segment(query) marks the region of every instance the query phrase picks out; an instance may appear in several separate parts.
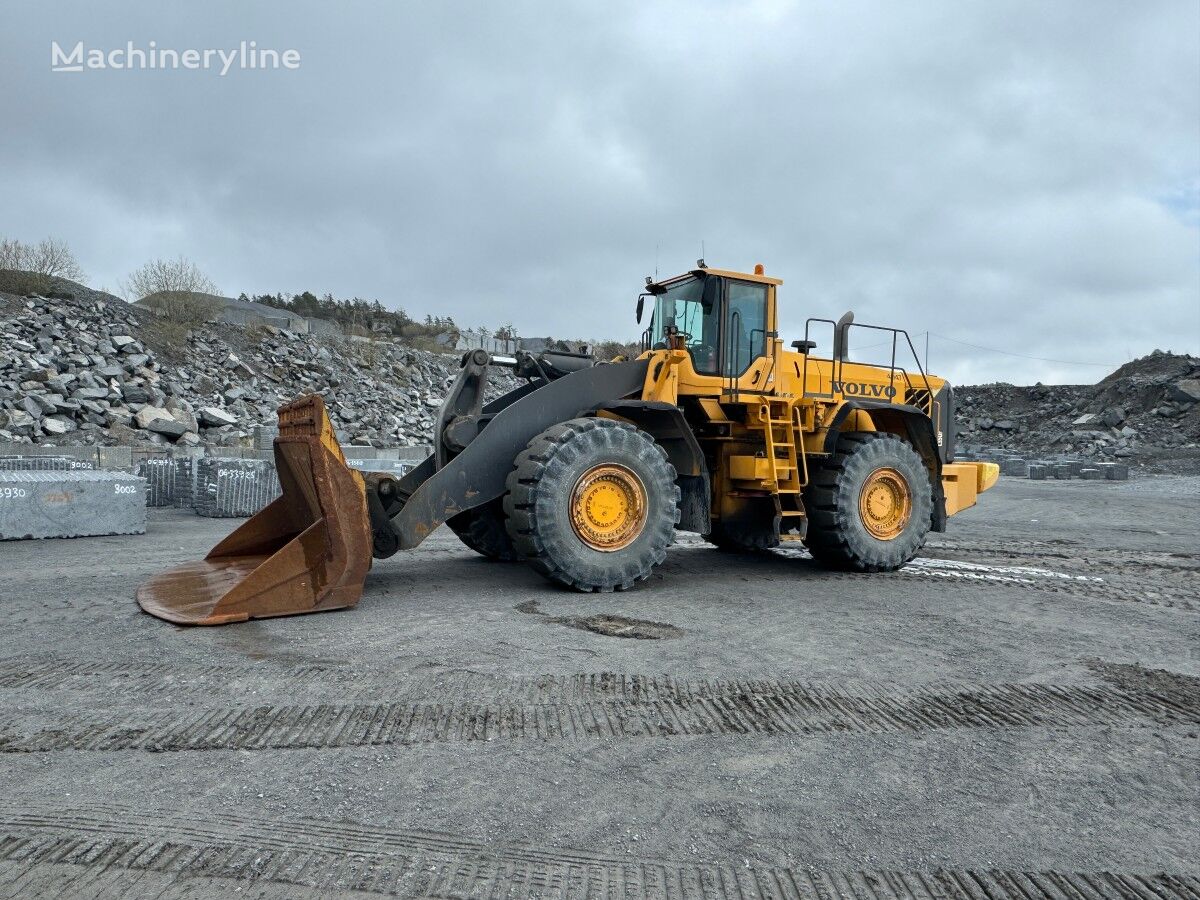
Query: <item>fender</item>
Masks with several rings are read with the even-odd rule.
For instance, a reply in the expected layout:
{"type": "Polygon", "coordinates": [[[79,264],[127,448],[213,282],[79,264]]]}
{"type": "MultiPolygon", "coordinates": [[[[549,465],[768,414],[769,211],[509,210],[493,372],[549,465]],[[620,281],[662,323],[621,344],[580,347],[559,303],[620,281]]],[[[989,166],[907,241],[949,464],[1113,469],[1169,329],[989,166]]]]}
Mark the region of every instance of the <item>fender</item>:
{"type": "Polygon", "coordinates": [[[833,417],[824,441],[824,453],[834,453],[841,426],[852,412],[859,410],[869,413],[879,429],[905,437],[921,457],[930,473],[933,499],[932,531],[945,532],[947,519],[945,497],[941,476],[943,461],[933,423],[923,410],[911,405],[864,399],[845,400],[833,417]]]}
{"type": "MultiPolygon", "coordinates": [[[[399,480],[372,480],[368,492],[378,494],[378,503],[368,500],[374,527],[374,556],[383,559],[401,549],[415,548],[437,527],[456,514],[483,505],[502,495],[516,457],[535,436],[548,427],[588,413],[607,401],[640,395],[649,363],[643,360],[622,363],[598,365],[572,372],[534,389],[520,388],[500,400],[505,401],[517,396],[497,411],[459,453],[438,466],[439,460],[428,460],[399,480]],[[380,512],[387,516],[386,526],[381,520],[380,512]]],[[[484,409],[485,414],[501,404],[496,401],[484,409]]]]}
{"type": "Polygon", "coordinates": [[[599,413],[609,413],[632,422],[652,436],[664,450],[677,473],[677,483],[680,488],[680,518],[676,529],[708,534],[711,526],[711,492],[709,471],[703,452],[681,409],[666,402],[626,399],[602,403],[595,410],[599,413]]]}

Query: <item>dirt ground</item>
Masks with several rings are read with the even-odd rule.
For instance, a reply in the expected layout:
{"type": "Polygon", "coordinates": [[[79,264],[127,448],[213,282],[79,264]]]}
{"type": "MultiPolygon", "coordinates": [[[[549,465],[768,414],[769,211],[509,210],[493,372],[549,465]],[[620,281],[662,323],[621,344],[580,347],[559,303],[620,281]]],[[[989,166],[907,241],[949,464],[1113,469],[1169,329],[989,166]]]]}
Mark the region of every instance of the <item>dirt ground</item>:
{"type": "Polygon", "coordinates": [[[576,595],[553,588],[527,568],[478,559],[443,528],[419,550],[376,565],[359,608],[210,629],[179,629],[138,612],[132,589],[156,569],[201,555],[237,522],[155,510],[146,536],[0,544],[0,896],[314,897],[392,894],[413,897],[980,897],[1200,897],[1200,478],[1161,477],[1121,483],[1004,481],[900,573],[864,576],[823,572],[796,550],[760,557],[728,556],[685,534],[655,578],[626,595],[576,595]]]}

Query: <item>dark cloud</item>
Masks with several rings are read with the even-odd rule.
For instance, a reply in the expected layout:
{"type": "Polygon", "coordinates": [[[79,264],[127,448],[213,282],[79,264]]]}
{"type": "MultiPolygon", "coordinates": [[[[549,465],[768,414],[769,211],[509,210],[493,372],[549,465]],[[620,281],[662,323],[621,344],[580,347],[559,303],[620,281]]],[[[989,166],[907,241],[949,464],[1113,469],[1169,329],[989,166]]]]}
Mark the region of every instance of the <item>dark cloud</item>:
{"type": "MultiPolygon", "coordinates": [[[[51,233],[69,240],[96,286],[110,286],[149,257],[187,254],[229,293],[302,290],[374,297],[418,315],[448,311],[461,323],[514,321],[522,333],[631,338],[633,298],[645,273],[687,269],[704,246],[709,263],[741,269],[760,261],[784,279],[785,329],[797,337],[805,319],[855,309],[859,318],[1033,356],[1113,365],[1159,346],[1200,353],[1200,7],[1187,3],[873,3],[348,4],[312,6],[283,2],[113,5],[8,3],[1,39],[0,232],[31,240],[51,233]],[[295,72],[50,72],[50,41],[66,46],[231,47],[243,40],[303,54],[295,72]]],[[[1092,380],[1106,370],[1003,357],[933,337],[932,366],[958,380],[1092,380]]]]}

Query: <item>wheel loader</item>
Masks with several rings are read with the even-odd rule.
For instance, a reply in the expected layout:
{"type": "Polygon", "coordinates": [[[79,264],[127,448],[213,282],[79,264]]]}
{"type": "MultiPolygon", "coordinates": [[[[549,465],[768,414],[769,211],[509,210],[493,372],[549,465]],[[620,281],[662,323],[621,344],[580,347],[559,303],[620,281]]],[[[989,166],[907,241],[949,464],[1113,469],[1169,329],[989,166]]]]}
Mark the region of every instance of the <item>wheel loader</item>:
{"type": "Polygon", "coordinates": [[[760,552],[796,541],[827,567],[865,572],[893,571],[913,558],[931,531],[944,531],[949,517],[972,505],[999,477],[996,464],[956,461],[952,385],[923,371],[906,331],[814,317],[806,321],[804,337],[785,346],[778,327],[777,292],[782,282],[755,266],[751,273],[708,268],[701,259],[693,270],[665,280],[648,279],[636,305],[638,323],[652,306],[637,358],[604,363],[582,354],[549,353],[494,357],[481,350],[470,351],[435,420],[432,455],[402,477],[349,469],[320,396],[305,396],[281,408],[274,455],[283,494],[225,538],[204,558],[156,575],[136,591],[143,610],[177,624],[218,624],[355,606],[372,562],[417,546],[444,523],[471,549],[495,560],[526,563],[551,581],[578,591],[605,592],[631,589],[663,561],[677,529],[697,532],[725,552],[760,552]],[[850,361],[851,336],[864,334],[891,352],[889,365],[850,361]],[[489,368],[506,365],[526,381],[519,387],[486,402],[489,368]]]}

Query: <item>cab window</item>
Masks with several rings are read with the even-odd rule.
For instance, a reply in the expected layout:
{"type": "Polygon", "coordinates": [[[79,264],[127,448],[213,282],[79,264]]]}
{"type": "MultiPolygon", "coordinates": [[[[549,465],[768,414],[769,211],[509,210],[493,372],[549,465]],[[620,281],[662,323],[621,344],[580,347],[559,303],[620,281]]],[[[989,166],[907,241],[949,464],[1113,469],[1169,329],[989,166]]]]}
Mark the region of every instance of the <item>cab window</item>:
{"type": "Polygon", "coordinates": [[[729,280],[728,285],[727,345],[722,375],[737,376],[745,372],[755,360],[766,354],[766,315],[767,285],[729,280]]]}
{"type": "Polygon", "coordinates": [[[718,349],[720,337],[719,293],[720,279],[711,277],[701,278],[690,276],[672,285],[657,298],[652,330],[652,346],[666,348],[671,327],[685,336],[685,346],[692,357],[693,368],[700,374],[718,374],[718,349]]]}

